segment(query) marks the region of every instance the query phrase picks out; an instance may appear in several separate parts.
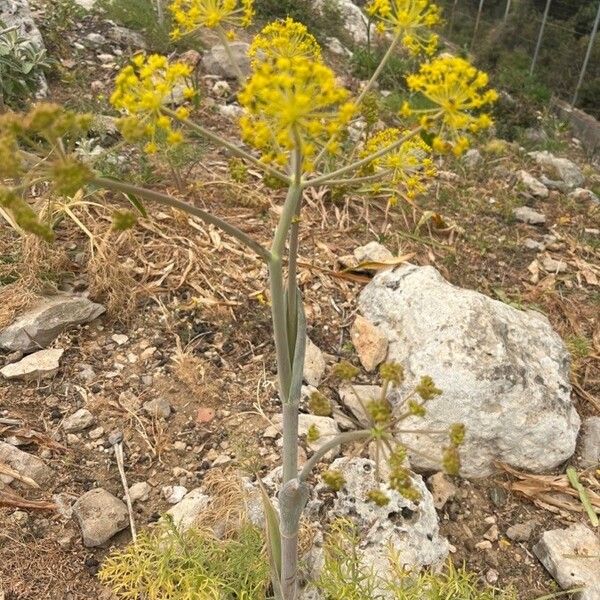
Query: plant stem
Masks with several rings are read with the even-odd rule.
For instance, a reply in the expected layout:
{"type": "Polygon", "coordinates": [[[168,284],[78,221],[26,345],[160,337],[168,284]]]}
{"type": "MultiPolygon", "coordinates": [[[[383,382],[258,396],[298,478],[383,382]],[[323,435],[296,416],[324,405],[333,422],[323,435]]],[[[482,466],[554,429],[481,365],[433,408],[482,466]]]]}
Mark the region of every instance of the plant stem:
{"type": "Polygon", "coordinates": [[[218,26],[216,29],[217,34],[224,48],[230,62],[230,63],[234,70],[237,78],[240,84],[243,84],[246,78],[242,72],[240,66],[235,60],[229,42],[226,35],[221,26],[218,26]]]}
{"type": "Polygon", "coordinates": [[[378,66],[368,82],[361,92],[356,101],[358,106],[364,98],[364,97],[372,87],[377,80],[393,53],[400,40],[401,33],[397,33],[378,66]]]}
{"type": "Polygon", "coordinates": [[[160,204],[181,210],[219,228],[226,233],[232,236],[255,252],[259,257],[268,262],[270,259],[270,253],[262,245],[239,229],[231,224],[202,209],[163,193],[134,185],[106,178],[99,177],[92,179],[92,183],[104,189],[114,191],[135,195],[150,201],[154,201],[160,204]]]}
{"type": "Polygon", "coordinates": [[[236,145],[211,131],[187,119],[182,119],[177,116],[176,112],[163,106],[160,110],[165,114],[177,120],[190,130],[212,141],[216,144],[225,148],[235,155],[246,160],[267,173],[288,184],[291,184],[291,178],[284,173],[264,163],[236,145]]]}
{"type": "Polygon", "coordinates": [[[373,431],[369,430],[358,430],[360,431],[346,432],[342,433],[336,436],[331,440],[321,446],[304,465],[298,476],[298,481],[303,482],[307,479],[318,462],[331,450],[343,444],[356,441],[362,440],[371,436],[373,431]]]}

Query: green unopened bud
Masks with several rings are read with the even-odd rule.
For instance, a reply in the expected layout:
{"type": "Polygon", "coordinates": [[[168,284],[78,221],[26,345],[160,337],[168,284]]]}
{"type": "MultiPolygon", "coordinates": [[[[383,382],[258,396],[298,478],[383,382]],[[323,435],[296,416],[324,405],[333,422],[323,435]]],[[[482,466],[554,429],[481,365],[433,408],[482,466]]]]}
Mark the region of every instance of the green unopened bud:
{"type": "Polygon", "coordinates": [[[11,214],[16,224],[24,231],[38,236],[48,241],[54,240],[54,233],[50,227],[40,221],[36,213],[25,200],[18,196],[11,190],[7,188],[0,188],[0,206],[7,209],[11,214]]]}
{"type": "Polygon", "coordinates": [[[394,449],[390,454],[388,460],[389,465],[392,470],[402,468],[404,468],[407,458],[407,451],[403,446],[397,445],[394,449]]]}
{"type": "Polygon", "coordinates": [[[341,471],[337,470],[330,469],[323,472],[322,474],[322,478],[325,484],[329,486],[333,491],[338,491],[345,485],[346,481],[341,471]]]}
{"type": "Polygon", "coordinates": [[[380,367],[379,372],[380,376],[383,381],[388,381],[393,384],[397,386],[401,384],[404,379],[404,370],[402,366],[398,363],[391,361],[383,363],[380,367]]]}
{"type": "Polygon", "coordinates": [[[379,426],[386,425],[390,422],[392,414],[392,408],[389,402],[385,399],[381,400],[373,400],[367,403],[366,409],[369,416],[374,423],[379,426]]]}
{"type": "Polygon", "coordinates": [[[422,417],[426,415],[426,410],[424,406],[418,402],[414,400],[409,400],[407,404],[408,405],[408,409],[411,415],[422,417]]]}
{"type": "Polygon", "coordinates": [[[309,407],[312,413],[319,416],[331,416],[332,412],[332,408],[331,403],[328,398],[318,391],[314,391],[309,398],[309,407]]]}
{"type": "Polygon", "coordinates": [[[115,211],[112,216],[112,226],[114,230],[120,231],[124,231],[131,228],[135,225],[137,221],[137,217],[134,213],[130,211],[123,210],[121,211],[115,211]]]}
{"type": "Polygon", "coordinates": [[[458,450],[456,446],[450,446],[444,449],[442,457],[442,465],[446,473],[450,475],[458,475],[461,466],[460,462],[460,458],[458,450]]]}
{"type": "Polygon", "coordinates": [[[378,506],[382,507],[388,504],[390,499],[382,490],[378,489],[373,489],[368,492],[366,496],[367,500],[372,502],[378,506]]]}
{"type": "Polygon", "coordinates": [[[429,376],[423,376],[420,381],[415,390],[423,400],[427,401],[433,398],[442,394],[442,390],[438,389],[435,385],[433,379],[429,376]]]}
{"type": "Polygon", "coordinates": [[[274,190],[278,190],[286,188],[287,184],[279,178],[275,176],[266,173],[263,177],[263,184],[268,188],[274,190]]]}
{"type": "Polygon", "coordinates": [[[319,440],[320,436],[320,434],[319,430],[315,424],[311,424],[307,432],[307,442],[312,443],[313,443],[319,440]]]}
{"type": "Polygon", "coordinates": [[[397,490],[402,496],[408,500],[417,503],[421,498],[421,494],[418,489],[411,485],[409,485],[404,487],[397,490]]]}
{"type": "Polygon", "coordinates": [[[400,492],[401,490],[410,486],[411,484],[410,474],[409,470],[405,467],[401,467],[399,468],[395,468],[391,470],[389,478],[389,484],[390,488],[400,492]]]}
{"type": "Polygon", "coordinates": [[[377,94],[373,92],[367,92],[364,96],[360,106],[360,111],[365,120],[367,127],[371,128],[376,124],[379,118],[379,102],[377,94]]]}
{"type": "Polygon", "coordinates": [[[19,150],[16,138],[9,133],[5,133],[0,136],[0,178],[13,178],[19,175],[21,168],[21,163],[19,150]]]}
{"type": "Polygon", "coordinates": [[[54,163],[51,168],[51,176],[54,182],[54,188],[60,195],[72,196],[92,179],[92,173],[87,166],[69,157],[67,157],[54,163]]]}
{"type": "Polygon", "coordinates": [[[347,361],[341,361],[335,365],[332,370],[334,376],[341,380],[345,380],[349,381],[354,379],[359,373],[359,369],[347,361]]]}
{"type": "Polygon", "coordinates": [[[238,158],[232,158],[229,162],[229,171],[231,178],[235,181],[240,183],[245,182],[248,178],[248,170],[246,166],[242,160],[238,158]]]}
{"type": "Polygon", "coordinates": [[[450,428],[449,435],[451,443],[455,446],[463,445],[466,431],[465,425],[461,423],[453,423],[450,428]]]}

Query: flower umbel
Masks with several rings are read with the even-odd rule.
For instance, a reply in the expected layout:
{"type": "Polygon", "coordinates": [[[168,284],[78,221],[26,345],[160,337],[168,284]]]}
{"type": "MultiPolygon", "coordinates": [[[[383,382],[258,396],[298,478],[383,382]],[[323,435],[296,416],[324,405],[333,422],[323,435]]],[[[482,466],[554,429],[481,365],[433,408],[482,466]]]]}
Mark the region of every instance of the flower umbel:
{"type": "Polygon", "coordinates": [[[487,112],[475,116],[477,110],[496,101],[498,94],[494,89],[486,89],[488,84],[488,76],[471,65],[467,60],[452,56],[441,56],[428,63],[423,64],[418,73],[407,76],[408,87],[413,91],[420,92],[436,106],[429,109],[413,110],[407,105],[403,106],[402,113],[405,117],[412,113],[421,114],[420,124],[426,129],[436,133],[433,143],[434,150],[442,152],[452,151],[457,157],[469,148],[469,138],[464,134],[477,132],[492,126],[492,120],[487,112]],[[437,118],[441,118],[441,125],[438,129],[437,118]]]}
{"type": "Polygon", "coordinates": [[[300,56],[314,60],[321,60],[321,48],[314,37],[303,24],[295,21],[289,17],[284,20],[275,21],[267,25],[254,39],[247,54],[252,58],[260,60],[282,58],[292,58],[300,56]]]}
{"type": "MultiPolygon", "coordinates": [[[[164,139],[168,145],[176,145],[183,140],[182,134],[174,129],[171,118],[163,114],[161,110],[169,101],[173,100],[176,90],[180,91],[187,100],[195,95],[194,89],[186,85],[186,79],[191,75],[191,66],[181,63],[170,63],[165,56],[140,54],[133,58],[132,63],[121,70],[115,79],[115,90],[110,99],[111,103],[115,108],[125,111],[129,116],[121,120],[120,124],[123,135],[130,140],[146,138],[150,140],[145,144],[145,151],[150,154],[157,152],[159,142],[164,139]]],[[[186,118],[189,110],[183,106],[177,110],[179,118],[186,118]]]]}
{"type": "Polygon", "coordinates": [[[431,55],[436,51],[439,39],[437,35],[431,32],[430,28],[441,23],[440,8],[428,0],[371,0],[366,9],[367,13],[377,21],[377,29],[382,33],[389,31],[401,36],[402,42],[412,54],[417,54],[421,52],[431,55]]]}
{"type": "Polygon", "coordinates": [[[246,27],[250,25],[254,16],[254,0],[174,0],[170,7],[176,26],[172,32],[172,37],[177,39],[186,33],[192,32],[202,27],[210,28],[238,26],[246,27]]]}

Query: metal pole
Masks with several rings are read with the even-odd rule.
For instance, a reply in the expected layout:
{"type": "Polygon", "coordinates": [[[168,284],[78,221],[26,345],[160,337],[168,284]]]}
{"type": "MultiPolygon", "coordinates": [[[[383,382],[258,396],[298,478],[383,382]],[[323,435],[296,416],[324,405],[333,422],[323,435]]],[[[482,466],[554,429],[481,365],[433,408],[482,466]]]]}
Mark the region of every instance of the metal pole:
{"type": "Polygon", "coordinates": [[[504,22],[506,22],[508,17],[511,5],[511,0],[507,0],[505,12],[504,17],[504,22]]]}
{"type": "Polygon", "coordinates": [[[590,37],[590,38],[586,53],[575,91],[572,99],[571,106],[574,107],[577,100],[578,95],[587,67],[591,54],[595,39],[598,29],[600,21],[600,2],[598,5],[598,9],[590,37]]]}
{"type": "Polygon", "coordinates": [[[532,75],[536,64],[540,47],[550,7],[552,0],[547,0],[547,1],[537,41],[534,54],[531,65],[529,74],[532,75]]]}
{"type": "Polygon", "coordinates": [[[484,0],[480,0],[474,29],[471,44],[469,48],[471,49],[472,48],[475,41],[476,35],[479,27],[484,0]]]}

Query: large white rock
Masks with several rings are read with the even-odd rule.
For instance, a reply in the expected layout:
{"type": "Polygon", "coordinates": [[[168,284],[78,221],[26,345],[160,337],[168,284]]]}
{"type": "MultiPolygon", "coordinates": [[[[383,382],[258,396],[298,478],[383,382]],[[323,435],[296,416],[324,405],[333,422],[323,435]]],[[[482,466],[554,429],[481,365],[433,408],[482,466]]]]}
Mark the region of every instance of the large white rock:
{"type": "MultiPolygon", "coordinates": [[[[207,73],[230,79],[237,79],[237,72],[229,57],[223,45],[215,45],[202,56],[202,65],[207,73]]],[[[250,60],[248,56],[249,44],[245,42],[231,42],[229,46],[234,60],[240,69],[243,75],[248,75],[250,71],[250,60]]]]}
{"type": "Polygon", "coordinates": [[[167,513],[172,519],[175,526],[182,532],[191,528],[207,507],[210,501],[210,497],[202,492],[202,488],[196,488],[185,495],[183,499],[170,509],[167,513]]]}
{"type": "Polygon", "coordinates": [[[15,321],[0,332],[0,348],[12,351],[32,352],[47,346],[61,333],[70,327],[90,322],[106,311],[102,305],[92,302],[85,297],[64,295],[60,294],[46,298],[38,304],[23,314],[15,321]]]}
{"type": "Polygon", "coordinates": [[[9,364],[0,369],[0,374],[7,379],[40,380],[53,377],[58,371],[60,364],[60,360],[64,352],[64,349],[51,348],[38,351],[23,358],[17,362],[9,364]]]}
{"type": "Polygon", "coordinates": [[[547,151],[534,151],[527,154],[550,173],[556,176],[568,186],[572,189],[583,185],[585,178],[578,166],[569,159],[556,157],[551,153],[547,151]]]}
{"type": "MultiPolygon", "coordinates": [[[[328,5],[339,13],[343,20],[345,30],[356,44],[365,44],[368,39],[368,21],[362,10],[350,0],[327,0],[328,5]]],[[[327,1],[325,0],[315,0],[314,5],[318,10],[322,10],[327,1]]]]}
{"type": "MultiPolygon", "coordinates": [[[[465,443],[461,448],[462,474],[468,477],[486,476],[494,470],[493,461],[503,461],[515,467],[538,472],[553,468],[569,458],[574,452],[580,420],[571,400],[570,357],[561,339],[553,330],[546,317],[534,311],[521,311],[474,291],[458,288],[447,282],[434,268],[405,265],[379,273],[364,289],[359,298],[360,311],[383,330],[389,339],[388,360],[398,361],[404,366],[406,377],[404,386],[390,397],[393,402],[404,396],[425,375],[430,375],[444,394],[428,402],[426,418],[410,418],[402,425],[438,430],[457,422],[464,423],[467,431],[465,443]]],[[[439,469],[440,448],[447,440],[423,435],[411,435],[404,438],[407,443],[432,459],[414,453],[410,463],[417,469],[439,469]]]]}

